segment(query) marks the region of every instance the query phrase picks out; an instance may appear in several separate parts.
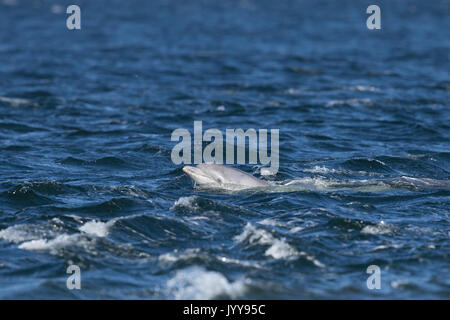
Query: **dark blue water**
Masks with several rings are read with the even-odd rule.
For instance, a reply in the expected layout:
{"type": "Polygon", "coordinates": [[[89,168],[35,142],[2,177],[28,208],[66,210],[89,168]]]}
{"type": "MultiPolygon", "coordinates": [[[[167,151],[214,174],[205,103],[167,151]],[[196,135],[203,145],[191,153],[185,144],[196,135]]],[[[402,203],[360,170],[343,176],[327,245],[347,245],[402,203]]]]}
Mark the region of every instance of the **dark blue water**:
{"type": "MultiPolygon", "coordinates": [[[[312,299],[319,298],[450,298],[450,141],[449,0],[417,1],[48,1],[2,0],[0,7],[0,298],[143,298],[147,299],[194,298],[312,299]],[[214,193],[195,190],[191,181],[171,159],[171,132],[178,127],[192,130],[197,119],[206,128],[280,129],[280,170],[276,176],[261,178],[278,181],[298,179],[304,190],[285,192],[214,193]],[[70,3],[81,6],[81,31],[67,30],[65,9],[70,3]],[[372,3],[381,6],[381,30],[366,29],[366,7],[372,3]],[[66,289],[67,269],[73,263],[81,268],[81,290],[66,289]],[[368,290],[366,268],[376,264],[381,269],[381,289],[368,290]]],[[[260,165],[239,165],[240,169],[260,178],[260,165]]]]}

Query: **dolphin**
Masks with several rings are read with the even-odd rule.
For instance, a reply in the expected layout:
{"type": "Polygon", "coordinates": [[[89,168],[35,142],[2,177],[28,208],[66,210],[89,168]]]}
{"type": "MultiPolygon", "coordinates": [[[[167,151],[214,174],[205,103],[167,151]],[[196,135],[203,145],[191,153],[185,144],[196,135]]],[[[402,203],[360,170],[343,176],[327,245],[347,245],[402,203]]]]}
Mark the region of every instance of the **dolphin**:
{"type": "Polygon", "coordinates": [[[249,189],[257,189],[263,192],[287,192],[310,191],[344,191],[369,192],[377,193],[400,188],[401,189],[419,188],[420,189],[436,189],[450,190],[450,182],[447,180],[438,180],[423,178],[401,177],[403,178],[391,181],[381,180],[344,180],[328,179],[319,177],[311,178],[302,178],[285,181],[273,181],[269,182],[258,179],[240,170],[222,165],[210,163],[203,163],[196,166],[187,166],[183,167],[183,171],[195,182],[195,186],[204,189],[208,189],[226,191],[239,191],[249,189]]]}
{"type": "Polygon", "coordinates": [[[183,167],[183,171],[195,182],[195,185],[201,188],[222,189],[235,191],[240,190],[262,187],[266,187],[271,185],[267,182],[256,178],[240,170],[222,165],[209,163],[203,163],[196,166],[197,167],[189,166],[183,167]]]}

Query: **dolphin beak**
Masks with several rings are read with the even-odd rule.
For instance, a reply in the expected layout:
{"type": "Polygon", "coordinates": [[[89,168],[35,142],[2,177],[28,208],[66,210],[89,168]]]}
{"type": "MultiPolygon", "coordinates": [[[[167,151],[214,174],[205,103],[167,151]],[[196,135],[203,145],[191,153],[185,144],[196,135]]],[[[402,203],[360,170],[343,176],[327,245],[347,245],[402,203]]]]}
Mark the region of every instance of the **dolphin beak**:
{"type": "Polygon", "coordinates": [[[184,173],[186,173],[189,177],[195,181],[195,179],[199,174],[200,176],[200,170],[198,168],[190,166],[184,166],[182,169],[184,173]]]}
{"type": "Polygon", "coordinates": [[[191,166],[185,166],[182,168],[183,172],[184,172],[188,175],[192,174],[193,173],[194,173],[196,168],[195,168],[191,166]]]}
{"type": "Polygon", "coordinates": [[[196,183],[202,184],[213,183],[214,183],[214,180],[206,174],[203,170],[196,167],[189,166],[185,166],[182,170],[196,183]]]}

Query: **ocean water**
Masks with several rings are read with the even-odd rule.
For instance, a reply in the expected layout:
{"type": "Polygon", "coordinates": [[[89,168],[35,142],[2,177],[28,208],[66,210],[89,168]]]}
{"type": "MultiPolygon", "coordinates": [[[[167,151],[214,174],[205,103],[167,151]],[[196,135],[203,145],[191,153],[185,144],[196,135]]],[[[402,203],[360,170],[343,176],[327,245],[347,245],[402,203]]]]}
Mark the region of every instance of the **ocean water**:
{"type": "Polygon", "coordinates": [[[212,1],[49,1],[0,0],[0,299],[325,299],[450,298],[450,98],[450,0],[412,1],[212,1]],[[191,180],[171,160],[171,132],[179,127],[193,131],[194,121],[202,121],[204,128],[279,129],[280,167],[275,176],[262,176],[260,163],[235,166],[257,177],[277,182],[295,180],[302,188],[280,192],[211,192],[195,189],[191,180]],[[381,7],[381,30],[366,29],[366,8],[372,3],[381,7]],[[81,9],[81,30],[66,29],[66,7],[77,3],[81,9]],[[81,290],[67,289],[68,266],[77,265],[81,272],[81,290]],[[368,266],[379,266],[381,289],[367,289],[368,266]]]}

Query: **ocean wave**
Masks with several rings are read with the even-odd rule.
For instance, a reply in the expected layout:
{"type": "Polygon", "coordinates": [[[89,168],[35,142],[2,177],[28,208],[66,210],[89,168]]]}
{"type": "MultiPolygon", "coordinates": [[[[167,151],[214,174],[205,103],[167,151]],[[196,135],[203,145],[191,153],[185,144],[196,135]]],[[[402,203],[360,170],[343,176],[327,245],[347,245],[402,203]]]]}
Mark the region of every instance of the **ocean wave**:
{"type": "Polygon", "coordinates": [[[118,167],[123,167],[128,165],[127,162],[122,159],[118,157],[112,156],[104,157],[92,160],[85,160],[73,157],[71,157],[71,156],[61,160],[60,161],[59,163],[67,165],[82,166],[95,166],[118,167]]]}
{"type": "Polygon", "coordinates": [[[429,178],[419,178],[404,176],[403,176],[398,180],[396,181],[397,185],[401,186],[403,185],[407,185],[412,186],[418,188],[432,188],[446,190],[450,190],[450,180],[440,180],[429,178]]]}
{"type": "Polygon", "coordinates": [[[360,106],[367,107],[372,107],[375,105],[373,101],[371,99],[367,98],[362,99],[354,98],[350,98],[352,99],[342,100],[332,100],[327,102],[326,105],[328,107],[344,106],[357,107],[362,107],[360,106]]]}
{"type": "Polygon", "coordinates": [[[201,267],[194,266],[186,269],[180,270],[167,282],[167,290],[169,291],[169,295],[178,300],[192,299],[196,300],[215,299],[235,299],[245,294],[247,287],[247,281],[244,279],[234,281],[230,281],[221,273],[214,271],[209,271],[201,267]]]}
{"type": "Polygon", "coordinates": [[[20,98],[16,98],[0,96],[0,102],[7,103],[13,107],[28,106],[38,107],[38,105],[37,103],[27,99],[20,98]]]}
{"type": "Polygon", "coordinates": [[[64,231],[64,223],[58,218],[53,218],[46,223],[38,224],[20,224],[9,227],[0,231],[0,239],[17,244],[19,249],[30,250],[48,251],[53,254],[57,254],[59,250],[69,246],[77,246],[86,248],[90,245],[93,245],[85,235],[102,238],[108,236],[109,230],[117,220],[112,220],[107,222],[103,222],[95,220],[88,221],[84,223],[78,228],[81,233],[75,233],[69,234],[64,231]]]}
{"type": "Polygon", "coordinates": [[[361,233],[365,234],[376,235],[382,235],[391,234],[394,232],[394,228],[392,225],[388,224],[381,220],[378,224],[374,225],[370,225],[364,226],[362,230],[361,229],[361,233]]]}
{"type": "Polygon", "coordinates": [[[269,246],[269,248],[265,251],[265,255],[273,257],[274,259],[278,259],[292,257],[299,255],[298,251],[282,239],[281,240],[276,238],[266,230],[256,228],[256,227],[249,223],[247,223],[242,233],[234,237],[234,240],[238,243],[243,243],[247,242],[251,245],[255,245],[269,246]]]}
{"type": "Polygon", "coordinates": [[[185,208],[196,211],[197,210],[200,208],[197,202],[198,197],[196,196],[191,196],[187,197],[181,197],[177,200],[176,200],[171,208],[172,210],[178,208],[185,208]]]}
{"type": "Polygon", "coordinates": [[[94,235],[98,237],[105,237],[109,234],[109,230],[114,224],[117,220],[112,220],[107,222],[103,222],[95,220],[91,221],[89,221],[79,227],[79,230],[87,234],[94,235]]]}
{"type": "Polygon", "coordinates": [[[247,243],[250,245],[259,245],[268,247],[265,251],[265,255],[273,258],[274,259],[280,259],[295,258],[300,256],[304,257],[318,267],[324,267],[324,265],[319,261],[312,256],[304,252],[299,251],[289,244],[287,243],[285,239],[279,239],[274,236],[269,232],[263,229],[257,228],[253,225],[251,223],[247,223],[242,233],[234,237],[234,240],[238,243],[247,243]]]}
{"type": "Polygon", "coordinates": [[[377,193],[392,189],[391,183],[381,180],[364,179],[358,180],[348,180],[331,178],[317,177],[310,178],[309,176],[305,178],[298,178],[280,183],[272,191],[277,192],[311,191],[345,191],[366,192],[377,193]]]}
{"type": "Polygon", "coordinates": [[[325,166],[317,166],[317,165],[311,168],[307,168],[303,170],[305,172],[317,174],[333,174],[344,175],[361,176],[380,177],[384,177],[387,175],[384,173],[380,173],[371,171],[361,170],[357,171],[345,169],[339,169],[329,168],[325,166]]]}
{"type": "Polygon", "coordinates": [[[52,199],[47,196],[42,195],[36,192],[27,186],[21,186],[19,185],[11,190],[3,192],[0,195],[6,196],[9,202],[13,202],[21,206],[35,206],[46,205],[54,203],[52,199]]]}
{"type": "Polygon", "coordinates": [[[366,85],[357,85],[353,86],[344,87],[344,89],[347,89],[352,91],[371,92],[379,92],[380,90],[380,88],[374,86],[366,85]]]}
{"type": "Polygon", "coordinates": [[[56,253],[58,250],[70,245],[75,245],[73,244],[82,245],[85,243],[79,234],[71,234],[73,235],[65,234],[61,234],[52,239],[38,239],[26,241],[21,243],[18,247],[19,249],[32,250],[48,250],[52,253],[56,253]]]}
{"type": "Polygon", "coordinates": [[[19,225],[14,225],[0,231],[0,239],[8,242],[19,243],[27,241],[39,239],[41,237],[45,236],[50,237],[55,235],[55,232],[51,230],[45,226],[28,224],[17,224],[19,225]]]}

